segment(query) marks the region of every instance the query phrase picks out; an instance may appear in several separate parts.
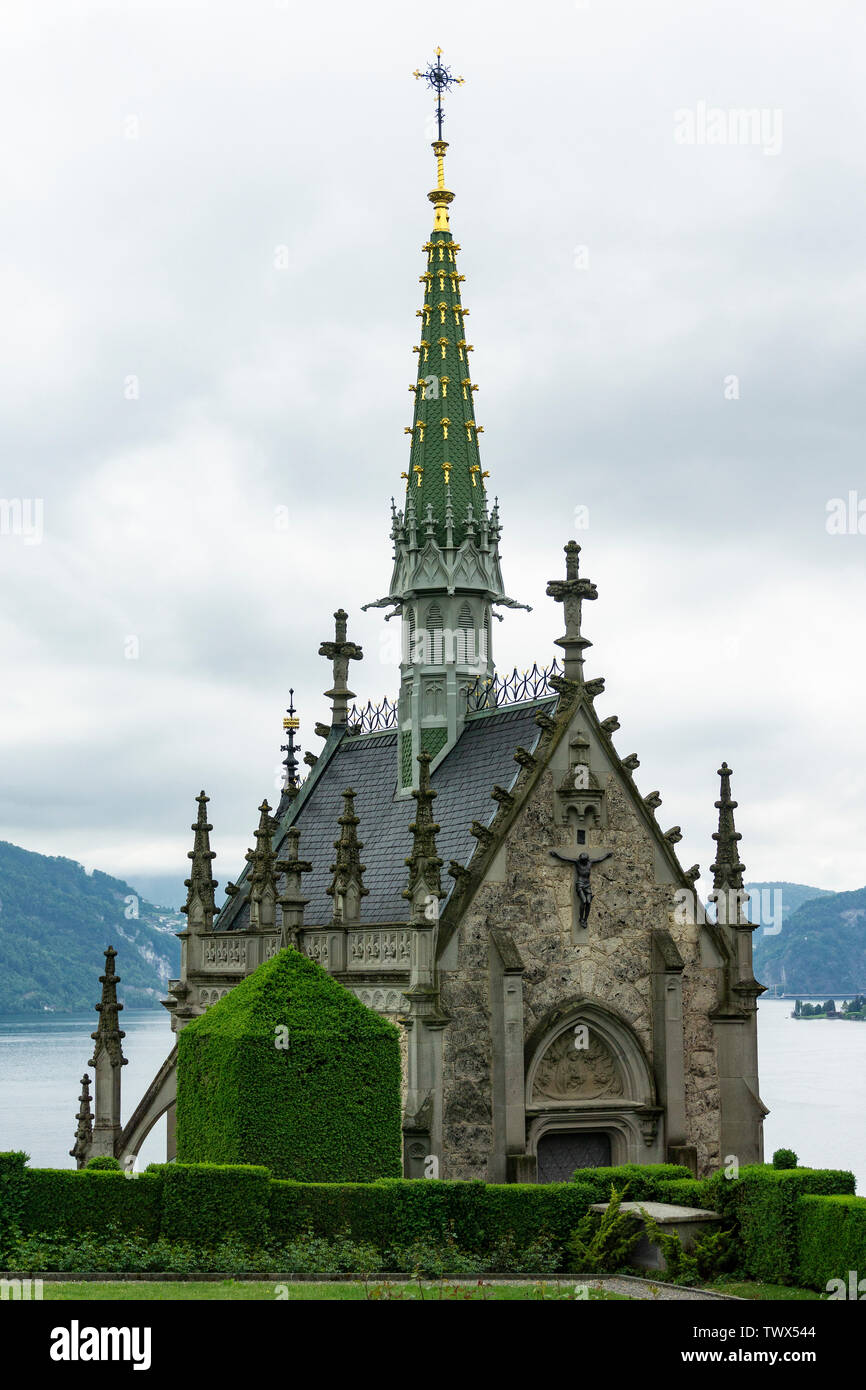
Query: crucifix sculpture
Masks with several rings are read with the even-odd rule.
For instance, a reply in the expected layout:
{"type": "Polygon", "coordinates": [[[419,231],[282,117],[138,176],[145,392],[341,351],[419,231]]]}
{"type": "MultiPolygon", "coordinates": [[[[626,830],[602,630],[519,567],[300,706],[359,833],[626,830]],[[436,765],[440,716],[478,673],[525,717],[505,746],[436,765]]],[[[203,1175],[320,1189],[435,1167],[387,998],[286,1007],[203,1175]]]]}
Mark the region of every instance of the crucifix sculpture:
{"type": "Polygon", "coordinates": [[[609,851],[592,859],[585,850],[576,856],[567,855],[555,850],[550,850],[549,853],[552,858],[572,865],[574,870],[574,888],[576,905],[578,909],[578,926],[587,927],[593,895],[591,887],[591,868],[613,856],[613,852],[609,851]]]}

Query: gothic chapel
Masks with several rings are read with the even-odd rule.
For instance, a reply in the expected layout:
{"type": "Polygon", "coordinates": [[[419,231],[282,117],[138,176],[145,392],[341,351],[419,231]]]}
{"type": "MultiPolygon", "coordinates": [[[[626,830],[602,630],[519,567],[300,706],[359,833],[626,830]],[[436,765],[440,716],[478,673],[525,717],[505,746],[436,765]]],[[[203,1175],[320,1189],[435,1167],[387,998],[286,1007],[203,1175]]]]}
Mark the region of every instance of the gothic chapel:
{"type": "MultiPolygon", "coordinates": [[[[757,984],[728,766],[721,766],[711,912],[696,898],[697,866],[682,868],[675,849],[681,832],[658,821],[660,795],[637,788],[638,758],[615,748],[618,719],[596,712],[605,682],[584,674],[583,603],[597,599],[594,583],[580,575],[580,546],[567,542],[564,569],[546,588],[564,612],[559,659],[526,675],[499,676],[493,663],[492,618],[509,605],[500,568],[498,501],[491,505],[481,453],[457,243],[450,229],[440,97],[453,80],[439,57],[424,76],[437,92],[439,123],[432,228],[426,243],[403,508],[392,510],[393,571],[387,596],[376,601],[401,622],[404,635],[397,700],[359,708],[349,687],[349,666],[363,655],[347,635],[347,612],[337,611],[334,636],[319,649],[332,665],[330,724],[315,727],[324,744],[299,779],[295,708],[288,710],[284,789],[275,812],[265,800],[246,865],[217,909],[205,793],[198,800],[180,974],[165,1003],[177,1032],[287,943],[307,954],[369,1006],[401,1024],[404,1054],[404,1173],[422,1177],[433,1154],[440,1178],[543,1182],[568,1179],[578,1166],[676,1161],[703,1175],[731,1154],[746,1164],[763,1158],[756,1032],[757,984]]],[[[95,1117],[85,1076],[74,1154],[80,1166],[94,1153],[134,1156],[157,1119],[166,1113],[172,1157],[177,1048],[173,1049],[125,1127],[120,1118],[121,1049],[113,949],[109,948],[95,1047],[95,1117]]]]}

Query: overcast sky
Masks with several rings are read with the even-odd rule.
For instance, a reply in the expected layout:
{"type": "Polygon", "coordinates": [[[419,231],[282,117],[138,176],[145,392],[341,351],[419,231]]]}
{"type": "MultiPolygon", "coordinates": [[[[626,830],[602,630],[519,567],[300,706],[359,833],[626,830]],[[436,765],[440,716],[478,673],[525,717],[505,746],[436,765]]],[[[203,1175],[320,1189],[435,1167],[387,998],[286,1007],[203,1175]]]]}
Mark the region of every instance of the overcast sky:
{"type": "Polygon", "coordinates": [[[1,499],[25,499],[22,525],[1,510],[0,838],[109,871],[165,898],[185,875],[196,792],[208,789],[220,882],[238,876],[264,794],[275,800],[282,713],[294,685],[303,747],[317,750],[331,672],[316,651],[341,603],[366,657],[350,674],[363,700],[397,694],[381,609],[360,613],[390,582],[389,501],[405,468],[424,243],[431,227],[431,95],[409,74],[439,46],[466,83],[447,102],[448,184],[472,333],[484,462],[502,506],[505,586],[534,611],[508,613],[493,635],[500,670],[549,661],[563,614],[543,593],[573,533],[600,598],[586,607],[587,675],[607,678],[598,713],[620,715],[619,751],[639,753],[638,787],[662,793],[661,825],[683,827],[682,863],[712,863],[720,761],[731,763],[747,876],[850,889],[866,882],[865,598],[866,594],[864,427],[865,11],[855,4],[759,0],[758,4],[440,2],[431,12],[405,3],[95,3],[6,0],[0,27],[1,499]],[[827,531],[832,499],[844,499],[846,535],[827,531]],[[727,117],[742,107],[762,113],[753,133],[727,117]]]}

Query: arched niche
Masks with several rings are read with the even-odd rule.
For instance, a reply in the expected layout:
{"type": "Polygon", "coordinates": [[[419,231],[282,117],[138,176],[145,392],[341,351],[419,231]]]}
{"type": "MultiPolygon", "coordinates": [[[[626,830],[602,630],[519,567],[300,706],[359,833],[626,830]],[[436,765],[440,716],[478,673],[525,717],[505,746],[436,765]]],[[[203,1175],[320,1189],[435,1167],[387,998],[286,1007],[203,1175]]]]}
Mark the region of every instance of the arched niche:
{"type": "Polygon", "coordinates": [[[527,1050],[526,1083],[526,1106],[534,1109],[595,1103],[601,1101],[653,1107],[656,1099],[652,1069],[639,1039],[625,1017],[596,1001],[581,999],[552,1011],[534,1032],[527,1050]]]}

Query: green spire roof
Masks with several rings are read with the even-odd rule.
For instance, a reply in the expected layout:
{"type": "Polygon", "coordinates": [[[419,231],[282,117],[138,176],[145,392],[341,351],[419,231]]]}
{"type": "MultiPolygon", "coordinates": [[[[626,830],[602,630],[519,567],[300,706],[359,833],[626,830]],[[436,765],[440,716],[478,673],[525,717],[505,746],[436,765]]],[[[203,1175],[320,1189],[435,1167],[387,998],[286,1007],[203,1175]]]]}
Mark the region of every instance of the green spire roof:
{"type": "MultiPolygon", "coordinates": [[[[487,511],[487,506],[474,409],[475,384],[471,373],[472,344],[468,341],[467,311],[462,307],[457,253],[460,249],[449,229],[436,228],[423,248],[428,260],[421,280],[423,298],[419,316],[418,370],[416,383],[409,388],[415,396],[411,440],[406,489],[406,524],[414,517],[421,543],[431,514],[438,543],[459,545],[467,533],[468,507],[476,524],[487,511]],[[448,535],[449,522],[453,523],[452,534],[448,535]]],[[[436,223],[447,222],[447,204],[435,200],[452,197],[444,188],[443,164],[446,141],[435,141],[433,147],[439,168],[439,188],[428,195],[436,204],[436,223]]]]}

